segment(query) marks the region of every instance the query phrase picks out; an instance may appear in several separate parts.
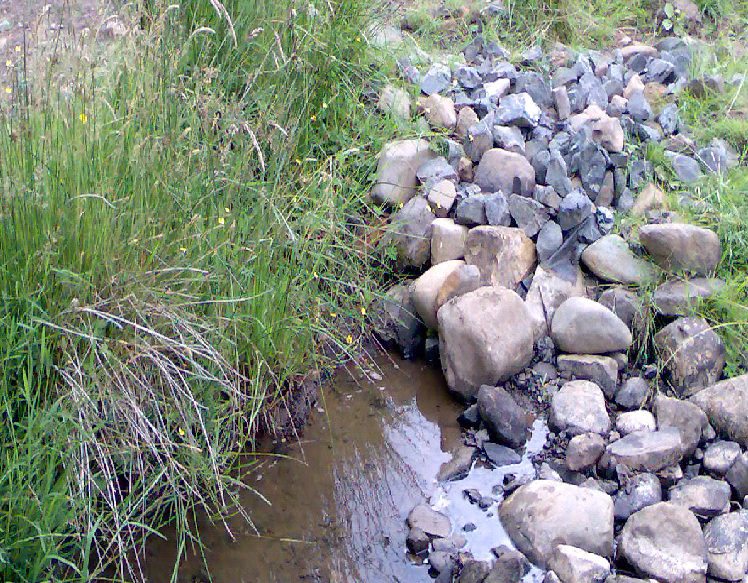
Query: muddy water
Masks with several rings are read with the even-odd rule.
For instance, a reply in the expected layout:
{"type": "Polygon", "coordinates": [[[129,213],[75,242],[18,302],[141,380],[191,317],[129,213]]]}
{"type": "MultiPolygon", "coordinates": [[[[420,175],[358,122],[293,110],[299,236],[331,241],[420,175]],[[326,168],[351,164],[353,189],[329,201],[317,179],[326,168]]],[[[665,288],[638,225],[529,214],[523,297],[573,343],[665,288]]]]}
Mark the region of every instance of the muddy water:
{"type": "MultiPolygon", "coordinates": [[[[490,548],[508,541],[496,515],[498,502],[485,513],[467,503],[461,491],[473,487],[488,495],[504,474],[478,467],[464,480],[439,487],[435,478],[441,464],[450,459],[449,453],[462,442],[456,419],[461,409],[447,392],[440,372],[425,365],[383,357],[378,362],[381,380],[363,379],[359,373],[340,372],[324,391],[324,396],[299,442],[268,444],[276,455],[265,456],[259,468],[248,476],[246,483],[266,499],[247,491],[242,502],[254,521],[257,534],[241,519],[229,520],[228,528],[201,521],[201,533],[207,549],[205,559],[215,583],[266,583],[302,581],[340,583],[431,582],[426,566],[413,564],[405,554],[406,517],[411,508],[424,500],[451,516],[455,532],[471,521],[479,528],[467,534],[469,550],[478,558],[489,558],[490,548]]],[[[149,543],[145,568],[149,582],[166,583],[170,579],[174,553],[173,542],[168,540],[149,543]]],[[[201,557],[190,556],[179,566],[178,581],[190,582],[207,580],[201,557]]],[[[542,446],[544,428],[538,424],[528,450],[542,446]]],[[[533,470],[526,455],[521,464],[510,467],[517,474],[533,470]]]]}

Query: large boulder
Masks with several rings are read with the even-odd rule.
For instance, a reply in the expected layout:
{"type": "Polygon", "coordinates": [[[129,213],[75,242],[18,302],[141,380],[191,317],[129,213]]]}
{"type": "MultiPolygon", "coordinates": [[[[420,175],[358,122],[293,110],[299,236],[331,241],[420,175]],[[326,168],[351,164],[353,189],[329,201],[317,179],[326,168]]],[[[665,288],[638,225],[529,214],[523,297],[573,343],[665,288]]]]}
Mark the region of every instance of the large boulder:
{"type": "Polygon", "coordinates": [[[738,442],[744,448],[748,449],[748,375],[743,375],[719,382],[695,394],[690,400],[705,412],[712,426],[723,437],[738,442]]]}
{"type": "Polygon", "coordinates": [[[562,351],[581,354],[600,354],[627,350],[633,341],[631,333],[624,323],[611,311],[595,301],[580,297],[572,297],[564,302],[556,311],[551,324],[551,335],[557,347],[562,351]]]}
{"type": "Polygon", "coordinates": [[[452,299],[442,306],[437,313],[438,323],[440,356],[443,370],[449,388],[467,400],[473,400],[482,385],[495,385],[524,369],[531,361],[533,353],[533,335],[529,315],[521,298],[514,292],[502,287],[484,287],[452,299]]]}
{"type": "Polygon", "coordinates": [[[532,320],[534,334],[536,339],[549,334],[550,326],[554,315],[559,306],[571,297],[587,297],[587,292],[584,277],[581,269],[576,268],[576,277],[573,282],[561,277],[552,270],[539,265],[536,269],[529,289],[525,298],[525,304],[532,320]]]}
{"type": "Polygon", "coordinates": [[[438,326],[437,317],[437,313],[439,306],[437,304],[437,295],[440,289],[449,276],[460,267],[465,264],[463,260],[450,260],[433,266],[425,272],[412,284],[411,291],[411,297],[414,305],[423,322],[430,328],[436,330],[438,326]]]}
{"type": "Polygon", "coordinates": [[[699,301],[713,296],[721,292],[725,286],[724,281],[714,278],[695,278],[688,280],[675,280],[664,283],[656,288],[653,297],[654,305],[663,316],[683,316],[691,314],[697,306],[699,301]]]}
{"type": "Polygon", "coordinates": [[[535,183],[535,170],[525,157],[516,153],[497,148],[493,148],[483,154],[474,176],[474,182],[485,192],[492,192],[501,191],[507,196],[511,194],[520,194],[524,196],[532,196],[535,183]]]}
{"type": "Polygon", "coordinates": [[[557,544],[566,544],[605,557],[611,557],[613,550],[613,501],[609,495],[601,491],[548,480],[535,480],[517,489],[500,507],[500,520],[513,542],[533,563],[546,569],[557,544]]]}
{"type": "Polygon", "coordinates": [[[437,154],[429,149],[429,142],[423,139],[396,140],[385,145],[380,153],[376,175],[376,182],[371,193],[372,198],[378,203],[383,204],[397,205],[409,201],[416,193],[417,182],[416,173],[419,166],[429,160],[437,158],[437,154]]]}
{"type": "Polygon", "coordinates": [[[519,282],[532,273],[536,260],[535,246],[521,229],[499,226],[479,226],[470,230],[467,237],[465,251],[465,259],[468,264],[476,265],[481,273],[481,280],[484,285],[502,286],[514,290],[519,282]]]}
{"type": "Polygon", "coordinates": [[[657,277],[657,270],[652,264],[635,256],[623,238],[615,234],[609,234],[599,239],[586,248],[582,253],[581,258],[586,267],[599,278],[605,281],[619,283],[639,285],[650,283],[657,277]]]}
{"type": "Polygon", "coordinates": [[[605,398],[602,391],[595,383],[584,380],[568,381],[553,397],[551,403],[551,424],[560,431],[566,431],[575,435],[589,433],[607,434],[610,428],[610,420],[606,409],[605,398]]]}
{"type": "Polygon", "coordinates": [[[642,509],[629,517],[623,529],[618,550],[621,556],[643,576],[654,578],[664,583],[704,583],[707,569],[707,557],[705,541],[698,520],[689,510],[678,505],[667,502],[661,502],[642,509]]]}
{"type": "Polygon", "coordinates": [[[716,233],[708,229],[688,224],[671,223],[667,224],[653,224],[640,227],[639,236],[642,244],[657,264],[668,271],[675,272],[686,271],[702,276],[707,276],[714,272],[721,257],[722,250],[720,241],[716,233]]]}
{"type": "Polygon", "coordinates": [[[387,241],[395,244],[398,262],[402,267],[421,267],[429,261],[431,244],[432,224],[436,218],[425,199],[419,196],[408,201],[404,206],[392,219],[392,223],[387,234],[387,241]]]}
{"type": "Polygon", "coordinates": [[[726,362],[726,351],[721,339],[702,317],[685,317],[676,320],[666,326],[654,336],[654,343],[660,354],[671,385],[680,396],[687,397],[716,382],[720,378],[726,362]]]}

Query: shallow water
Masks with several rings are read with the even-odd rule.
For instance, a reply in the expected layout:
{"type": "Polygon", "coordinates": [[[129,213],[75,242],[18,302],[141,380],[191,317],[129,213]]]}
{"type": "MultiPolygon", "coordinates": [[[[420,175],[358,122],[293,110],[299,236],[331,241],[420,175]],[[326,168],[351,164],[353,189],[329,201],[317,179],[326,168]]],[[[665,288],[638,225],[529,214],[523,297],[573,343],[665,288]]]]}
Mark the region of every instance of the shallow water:
{"type": "MultiPolygon", "coordinates": [[[[406,517],[412,507],[425,500],[451,517],[456,532],[468,521],[479,527],[466,535],[469,550],[478,558],[489,559],[491,547],[509,543],[497,517],[498,501],[485,512],[468,503],[461,491],[473,487],[486,494],[509,473],[519,474],[533,470],[528,456],[543,446],[546,430],[538,420],[522,462],[499,471],[476,467],[465,480],[439,486],[435,478],[441,464],[451,458],[448,453],[462,443],[456,419],[462,408],[448,393],[440,371],[423,365],[383,356],[378,363],[382,381],[363,380],[360,374],[341,371],[324,389],[324,394],[299,443],[266,444],[269,449],[288,457],[267,456],[260,469],[248,476],[246,483],[259,492],[270,504],[248,491],[241,502],[253,519],[258,535],[240,518],[228,520],[228,528],[200,520],[208,567],[215,583],[313,581],[336,583],[431,582],[426,566],[413,564],[405,555],[406,517]]],[[[147,545],[145,573],[149,581],[164,583],[170,579],[174,553],[173,542],[157,540],[147,545]]],[[[202,559],[191,555],[180,566],[177,580],[187,582],[206,580],[202,559]]]]}

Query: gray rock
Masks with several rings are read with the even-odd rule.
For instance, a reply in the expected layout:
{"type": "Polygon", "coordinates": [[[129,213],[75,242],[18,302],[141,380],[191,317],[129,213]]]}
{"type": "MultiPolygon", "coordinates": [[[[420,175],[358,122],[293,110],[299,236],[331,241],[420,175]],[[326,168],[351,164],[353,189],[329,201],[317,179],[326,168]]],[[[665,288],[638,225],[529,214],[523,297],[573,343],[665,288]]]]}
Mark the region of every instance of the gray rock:
{"type": "Polygon", "coordinates": [[[566,87],[561,86],[553,89],[552,94],[555,107],[560,120],[566,120],[571,114],[571,107],[568,93],[566,87]]]}
{"type": "Polygon", "coordinates": [[[603,583],[610,573],[610,563],[604,558],[599,556],[568,545],[558,545],[555,550],[550,562],[550,567],[558,576],[563,583],[603,583]]]}
{"type": "Polygon", "coordinates": [[[704,469],[713,474],[719,476],[724,476],[741,453],[740,447],[737,443],[730,441],[718,441],[709,445],[704,452],[703,465],[704,469]]]}
{"type": "Polygon", "coordinates": [[[446,261],[463,258],[468,231],[467,227],[455,224],[454,220],[447,218],[437,218],[432,224],[431,251],[431,262],[433,266],[446,261]]]}
{"type": "Polygon", "coordinates": [[[618,362],[611,357],[596,355],[560,354],[557,359],[557,366],[559,371],[571,374],[573,378],[591,381],[599,386],[608,399],[612,399],[616,392],[618,376],[618,362]]]}
{"type": "Polygon", "coordinates": [[[459,225],[470,227],[481,225],[485,225],[487,221],[485,209],[485,196],[473,195],[459,201],[455,209],[454,218],[455,223],[459,225]]]}
{"type": "Polygon", "coordinates": [[[705,412],[711,424],[720,436],[737,442],[744,448],[748,448],[748,375],[741,375],[715,384],[698,392],[690,400],[705,412]]]}
{"type": "Polygon", "coordinates": [[[531,317],[535,340],[549,334],[549,326],[558,307],[570,297],[579,296],[585,297],[587,293],[583,276],[580,269],[576,266],[576,272],[572,278],[560,277],[554,270],[538,266],[535,271],[531,284],[526,296],[525,304],[531,317]]]}
{"type": "Polygon", "coordinates": [[[608,352],[625,351],[630,345],[632,341],[631,333],[623,322],[611,311],[594,301],[584,298],[575,297],[567,300],[559,307],[554,316],[551,327],[551,335],[557,347],[566,352],[578,354],[603,354],[608,352]]]}
{"type": "Polygon", "coordinates": [[[657,471],[678,463],[682,456],[683,447],[679,431],[674,428],[668,427],[654,432],[640,432],[632,433],[610,444],[606,450],[615,464],[621,464],[633,471],[657,471]]]}
{"type": "Polygon", "coordinates": [[[436,551],[429,554],[428,561],[431,569],[440,574],[446,572],[449,576],[448,582],[451,583],[453,572],[455,567],[455,563],[454,559],[450,553],[443,551],[436,551]]]}
{"type": "Polygon", "coordinates": [[[467,66],[458,66],[455,70],[453,74],[454,77],[463,88],[470,89],[474,89],[478,87],[482,84],[482,79],[475,67],[467,66]]]}
{"type": "Polygon", "coordinates": [[[669,161],[678,179],[685,184],[693,184],[697,182],[703,177],[703,173],[699,164],[696,160],[686,155],[672,152],[666,151],[665,156],[669,161]]]}
{"type": "Polygon", "coordinates": [[[732,581],[743,581],[748,568],[748,511],[741,510],[719,516],[711,520],[704,528],[704,536],[707,550],[708,572],[712,577],[732,581]]]}
{"type": "Polygon", "coordinates": [[[721,257],[722,251],[718,236],[711,230],[687,224],[671,223],[667,224],[654,224],[641,227],[639,234],[641,243],[659,266],[670,271],[689,271],[702,276],[707,276],[714,271],[721,257]]]}
{"type": "Polygon", "coordinates": [[[655,306],[662,315],[669,316],[683,316],[691,314],[697,306],[700,300],[712,297],[720,293],[725,287],[724,281],[714,278],[705,278],[701,277],[687,280],[675,280],[664,283],[656,288],[653,298],[655,306]]]}
{"type": "Polygon", "coordinates": [[[651,389],[648,382],[641,377],[632,377],[625,382],[615,395],[615,402],[622,407],[626,409],[638,409],[644,404],[649,396],[651,389]]]}
{"type": "Polygon", "coordinates": [[[484,287],[452,299],[438,310],[439,338],[439,349],[442,367],[449,388],[466,399],[473,399],[482,385],[495,385],[522,370],[529,364],[533,354],[533,332],[529,315],[521,298],[513,292],[501,287],[484,287]]]}
{"type": "Polygon", "coordinates": [[[558,213],[558,223],[563,231],[567,231],[580,224],[588,217],[592,215],[594,208],[592,201],[579,189],[575,189],[560,202],[558,213]]]}
{"type": "MultiPolygon", "coordinates": [[[[536,189],[538,188],[538,184],[542,184],[546,182],[547,169],[551,158],[551,153],[542,145],[539,150],[530,156],[526,149],[526,155],[530,160],[536,174],[536,189]]],[[[530,142],[530,147],[535,147],[534,143],[530,142]]]]}
{"type": "Polygon", "coordinates": [[[553,187],[540,185],[536,184],[533,194],[534,199],[547,207],[556,210],[558,210],[561,200],[562,200],[553,187]]]}
{"type": "Polygon", "coordinates": [[[436,158],[437,154],[429,149],[428,141],[421,139],[412,139],[391,142],[384,146],[380,154],[376,174],[376,182],[371,192],[371,196],[377,203],[395,205],[407,202],[415,195],[417,186],[416,171],[424,162],[436,158]]]}
{"type": "Polygon", "coordinates": [[[549,109],[553,104],[553,99],[550,86],[539,72],[533,71],[522,71],[517,74],[515,85],[515,91],[518,93],[524,92],[530,95],[534,102],[542,108],[549,109]]]}
{"type": "Polygon", "coordinates": [[[495,146],[502,149],[522,155],[525,155],[525,141],[521,131],[517,126],[501,126],[497,125],[493,127],[493,136],[495,146]]]}
{"type": "Polygon", "coordinates": [[[430,67],[421,80],[420,88],[422,92],[428,95],[438,94],[444,92],[451,84],[451,79],[452,75],[449,67],[443,64],[436,63],[430,67]]]}
{"type": "Polygon", "coordinates": [[[506,196],[501,192],[496,192],[490,194],[484,195],[484,204],[487,224],[493,226],[510,226],[512,218],[510,212],[509,203],[506,196]]]}
{"type": "Polygon", "coordinates": [[[547,480],[535,480],[517,489],[500,507],[500,520],[516,547],[534,563],[542,567],[546,567],[556,545],[567,544],[604,557],[611,557],[613,549],[613,502],[609,495],[595,490],[547,480]],[[574,517],[573,521],[568,520],[570,516],[574,517]]]}
{"type": "Polygon", "coordinates": [[[737,457],[730,469],[727,473],[725,477],[737,494],[739,498],[744,498],[744,508],[745,506],[745,497],[748,497],[748,453],[744,453],[737,457]]]}
{"type": "Polygon", "coordinates": [[[641,575],[654,578],[664,583],[704,583],[707,567],[705,542],[698,520],[690,511],[678,505],[666,502],[661,502],[638,511],[630,517],[623,528],[618,551],[641,575]]]}
{"type": "Polygon", "coordinates": [[[420,529],[431,537],[444,538],[449,536],[451,531],[451,524],[449,518],[445,515],[434,510],[426,504],[419,504],[412,509],[407,518],[407,524],[412,529],[420,529]]]}
{"type": "Polygon", "coordinates": [[[481,275],[481,280],[484,285],[502,286],[514,290],[519,282],[531,274],[536,262],[535,246],[521,229],[497,226],[480,226],[470,230],[466,242],[465,259],[468,264],[475,265],[479,268],[481,275]]]}
{"type": "Polygon", "coordinates": [[[669,498],[671,502],[687,508],[698,517],[706,519],[729,512],[731,491],[728,482],[717,480],[707,476],[697,476],[689,480],[683,480],[669,490],[669,498]]]}
{"type": "Polygon", "coordinates": [[[702,434],[708,423],[706,416],[698,407],[689,402],[667,397],[659,394],[655,399],[654,406],[659,428],[670,427],[678,429],[681,437],[684,457],[690,456],[695,450],[701,440],[702,434]]]}
{"type": "Polygon", "coordinates": [[[599,193],[604,181],[607,169],[610,164],[609,156],[605,150],[592,141],[586,141],[579,152],[575,157],[576,162],[571,165],[572,171],[576,166],[584,188],[590,197],[595,198],[599,193]]]}
{"type": "Polygon", "coordinates": [[[559,151],[552,149],[546,166],[545,179],[546,184],[551,187],[562,197],[567,196],[572,190],[572,183],[568,176],[568,170],[566,162],[559,151]]]}
{"type": "Polygon", "coordinates": [[[635,123],[633,129],[633,134],[643,143],[653,142],[657,143],[661,141],[663,136],[660,128],[651,122],[645,123],[635,123]]]}
{"type": "Polygon", "coordinates": [[[481,121],[470,126],[467,131],[467,137],[463,143],[466,156],[470,158],[475,164],[481,161],[485,153],[492,149],[494,143],[492,130],[489,124],[484,121],[481,121]]]}
{"type": "Polygon", "coordinates": [[[514,194],[509,196],[509,211],[517,226],[529,237],[534,237],[549,220],[549,210],[541,204],[533,199],[514,194]]]}
{"type": "Polygon", "coordinates": [[[473,460],[475,456],[475,449],[471,447],[461,446],[452,454],[452,458],[441,466],[437,476],[437,480],[442,481],[447,481],[461,479],[467,476],[471,468],[473,460]]]}
{"type": "Polygon", "coordinates": [[[527,414],[503,388],[484,385],[478,391],[477,400],[480,414],[492,438],[500,443],[505,444],[513,448],[518,448],[525,444],[529,431],[527,414]]]}
{"type": "Polygon", "coordinates": [[[559,249],[563,242],[563,234],[560,226],[555,222],[549,220],[541,229],[538,234],[536,245],[537,256],[540,261],[544,262],[551,258],[555,252],[559,249]]]}
{"type": "Polygon", "coordinates": [[[451,166],[446,158],[442,156],[438,156],[429,159],[420,164],[416,171],[416,177],[421,184],[429,186],[443,180],[447,180],[455,183],[458,179],[455,169],[451,166]]]}
{"type": "Polygon", "coordinates": [[[431,208],[435,215],[440,218],[444,218],[448,216],[456,198],[456,190],[453,182],[449,180],[440,180],[429,187],[427,198],[431,208]]]}
{"type": "Polygon", "coordinates": [[[653,112],[649,103],[642,92],[636,92],[628,98],[628,113],[636,122],[645,122],[653,117],[653,112]]]}
{"type": "Polygon", "coordinates": [[[674,74],[675,66],[671,63],[663,59],[657,58],[653,58],[648,63],[643,75],[643,81],[646,83],[655,82],[653,83],[667,84],[674,74]]]}
{"type": "Polygon", "coordinates": [[[552,397],[550,418],[551,424],[560,431],[566,431],[574,435],[589,433],[607,434],[610,428],[610,420],[606,411],[605,398],[600,388],[592,382],[583,380],[569,381],[552,397]]]}
{"type": "Polygon", "coordinates": [[[406,539],[406,546],[410,553],[417,555],[424,555],[428,553],[430,538],[428,534],[420,528],[416,527],[410,529],[406,539]]]}
{"type": "Polygon", "coordinates": [[[614,513],[617,520],[625,521],[633,514],[646,507],[658,503],[662,501],[662,491],[661,484],[657,476],[651,473],[642,473],[635,475],[620,489],[615,498],[614,503],[614,513]]]}
{"type": "Polygon", "coordinates": [[[640,431],[645,432],[651,432],[657,430],[657,424],[654,417],[649,411],[643,410],[631,411],[619,414],[615,425],[616,429],[621,436],[625,436],[632,433],[640,431]]]}
{"type": "Polygon", "coordinates": [[[520,194],[524,196],[531,196],[535,185],[535,171],[526,158],[518,154],[495,148],[488,151],[483,155],[475,172],[474,182],[485,192],[493,192],[500,191],[506,195],[513,194],[520,194]]]}
{"type": "Polygon", "coordinates": [[[490,566],[486,562],[469,559],[464,564],[459,576],[458,583],[483,583],[490,570],[490,566]]]}
{"type": "Polygon", "coordinates": [[[378,303],[374,313],[374,317],[377,333],[384,343],[394,343],[406,358],[413,358],[423,335],[423,326],[418,317],[416,309],[411,300],[409,286],[405,285],[396,285],[391,288],[378,303]]]}
{"type": "Polygon", "coordinates": [[[526,558],[520,553],[505,546],[501,546],[491,550],[496,557],[496,559],[484,583],[511,583],[517,581],[521,581],[523,577],[530,569],[530,565],[526,558]]]}
{"type": "Polygon", "coordinates": [[[572,471],[583,471],[595,465],[605,451],[605,441],[598,433],[586,433],[575,436],[571,439],[567,447],[565,459],[567,468],[572,471]]]}
{"type": "Polygon", "coordinates": [[[611,311],[619,317],[630,330],[635,330],[639,328],[644,317],[645,310],[640,299],[632,292],[620,287],[614,287],[603,292],[598,299],[599,303],[611,311]]]}
{"type": "Polygon", "coordinates": [[[725,365],[726,353],[725,348],[720,338],[703,318],[697,317],[678,318],[654,336],[654,344],[664,362],[669,381],[679,396],[687,397],[714,383],[720,378],[725,365]]]}
{"type": "Polygon", "coordinates": [[[615,224],[615,213],[609,208],[598,206],[596,210],[595,216],[599,231],[604,236],[609,234],[612,230],[615,224]]]}
{"type": "Polygon", "coordinates": [[[520,455],[510,448],[493,442],[483,442],[483,448],[486,456],[491,463],[497,467],[501,467],[506,465],[510,465],[520,463],[521,459],[520,455]]]}
{"type": "Polygon", "coordinates": [[[601,238],[585,249],[581,257],[582,261],[589,270],[599,278],[605,281],[619,283],[641,285],[653,282],[657,276],[657,270],[648,262],[635,256],[624,239],[618,235],[610,234],[601,238]]]}
{"type": "Polygon", "coordinates": [[[530,128],[537,126],[541,116],[541,110],[530,95],[527,93],[516,93],[505,96],[500,100],[496,119],[498,124],[505,125],[513,125],[530,128]]]}
{"type": "Polygon", "coordinates": [[[680,121],[678,112],[678,108],[676,104],[669,104],[663,108],[657,118],[658,122],[662,128],[665,135],[669,136],[676,133],[679,129],[680,121]]]}
{"type": "Polygon", "coordinates": [[[427,263],[430,257],[432,223],[436,218],[425,199],[421,197],[416,197],[407,202],[403,208],[392,218],[392,223],[388,232],[388,240],[394,244],[397,251],[398,262],[404,266],[420,267],[427,263]]]}

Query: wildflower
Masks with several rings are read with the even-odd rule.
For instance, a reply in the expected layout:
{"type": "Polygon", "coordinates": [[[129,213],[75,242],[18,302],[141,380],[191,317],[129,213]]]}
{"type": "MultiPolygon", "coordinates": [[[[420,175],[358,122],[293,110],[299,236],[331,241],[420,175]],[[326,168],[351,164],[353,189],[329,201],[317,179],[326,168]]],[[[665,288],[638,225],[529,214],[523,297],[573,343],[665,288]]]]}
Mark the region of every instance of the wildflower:
{"type": "Polygon", "coordinates": [[[325,102],[323,102],[322,105],[322,109],[326,109],[325,110],[328,108],[328,104],[325,102]]]}
{"type": "Polygon", "coordinates": [[[404,205],[404,203],[402,202],[399,203],[399,208],[401,208],[402,209],[404,205]]]}
{"type": "Polygon", "coordinates": [[[225,223],[225,219],[223,217],[219,217],[218,220],[218,224],[220,225],[224,225],[225,223]]]}
{"type": "Polygon", "coordinates": [[[313,278],[316,279],[319,277],[317,272],[315,270],[313,273],[313,278]]]}
{"type": "Polygon", "coordinates": [[[346,337],[346,341],[348,345],[352,344],[353,340],[352,336],[349,333],[346,337]]]}
{"type": "Polygon", "coordinates": [[[295,161],[295,163],[299,166],[301,166],[302,163],[300,159],[296,158],[295,161]]]}
{"type": "Polygon", "coordinates": [[[6,87],[5,90],[6,94],[10,95],[11,93],[12,95],[12,88],[10,87],[6,87]]]}
{"type": "Polygon", "coordinates": [[[9,59],[7,59],[5,64],[8,69],[13,68],[13,62],[9,59]]]}
{"type": "Polygon", "coordinates": [[[21,47],[20,45],[16,45],[15,48],[15,52],[17,52],[17,53],[21,51],[21,47]]]}
{"type": "Polygon", "coordinates": [[[140,241],[136,238],[134,238],[130,240],[130,244],[133,245],[135,245],[140,241]]]}
{"type": "Polygon", "coordinates": [[[181,427],[179,427],[177,431],[180,437],[185,435],[185,432],[183,428],[181,427]]]}
{"type": "Polygon", "coordinates": [[[360,310],[362,315],[364,316],[366,315],[366,311],[365,307],[361,307],[360,310]]]}
{"type": "Polygon", "coordinates": [[[317,117],[316,115],[312,114],[310,117],[311,121],[316,121],[317,117]]]}
{"type": "Polygon", "coordinates": [[[182,253],[186,253],[187,252],[187,248],[185,247],[181,247],[179,248],[182,253]]]}
{"type": "Polygon", "coordinates": [[[229,207],[224,207],[224,211],[228,214],[230,214],[231,211],[230,211],[229,207]]]}
{"type": "Polygon", "coordinates": [[[330,314],[332,318],[335,318],[337,316],[336,312],[331,312],[331,314],[330,314]]]}
{"type": "Polygon", "coordinates": [[[87,120],[88,119],[86,114],[85,113],[81,113],[79,116],[79,118],[82,124],[86,124],[87,120]]]}

